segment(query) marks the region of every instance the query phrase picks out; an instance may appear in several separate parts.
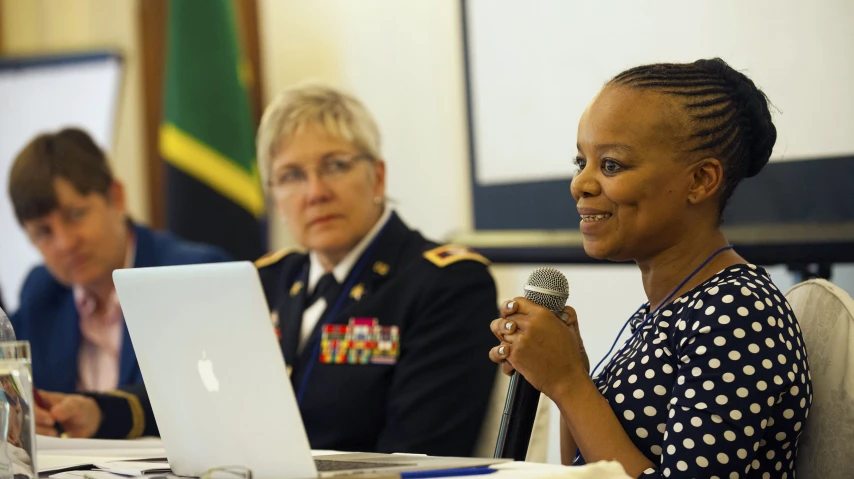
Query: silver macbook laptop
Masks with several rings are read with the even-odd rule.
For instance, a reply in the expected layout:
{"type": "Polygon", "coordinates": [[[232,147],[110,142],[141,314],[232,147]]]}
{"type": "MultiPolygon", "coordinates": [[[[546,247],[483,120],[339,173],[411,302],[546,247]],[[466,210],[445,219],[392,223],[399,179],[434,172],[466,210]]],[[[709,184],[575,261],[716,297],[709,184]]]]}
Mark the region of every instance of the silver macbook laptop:
{"type": "Polygon", "coordinates": [[[228,466],[247,466],[257,479],[305,479],[362,473],[381,473],[482,466],[503,462],[499,459],[441,458],[413,455],[353,454],[313,457],[256,269],[249,261],[228,263],[115,270],[113,277],[118,295],[171,468],[176,475],[198,476],[210,468],[228,466]]]}

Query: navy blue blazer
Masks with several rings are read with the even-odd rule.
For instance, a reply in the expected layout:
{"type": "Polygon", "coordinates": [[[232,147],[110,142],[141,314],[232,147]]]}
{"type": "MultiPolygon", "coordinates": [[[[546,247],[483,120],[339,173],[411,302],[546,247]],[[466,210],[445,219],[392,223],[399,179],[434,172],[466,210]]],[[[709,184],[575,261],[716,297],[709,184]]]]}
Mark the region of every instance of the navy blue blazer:
{"type": "MultiPolygon", "coordinates": [[[[71,288],[56,281],[43,264],[33,269],[27,277],[21,291],[20,308],[10,317],[18,340],[30,341],[34,384],[37,388],[49,391],[75,393],[78,381],[78,351],[81,338],[78,313],[71,288]]],[[[156,231],[134,224],[136,247],[134,267],[147,267],[229,261],[228,255],[219,249],[209,246],[183,241],[168,233],[156,231]]],[[[119,387],[142,383],[142,377],[127,328],[124,327],[119,376],[119,387]]]]}

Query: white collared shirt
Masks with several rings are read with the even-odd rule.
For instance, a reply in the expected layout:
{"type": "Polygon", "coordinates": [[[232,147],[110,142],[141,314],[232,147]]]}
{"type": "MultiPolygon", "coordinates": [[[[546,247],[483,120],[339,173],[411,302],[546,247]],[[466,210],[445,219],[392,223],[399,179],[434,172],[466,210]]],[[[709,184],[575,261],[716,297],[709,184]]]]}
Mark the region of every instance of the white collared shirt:
{"type": "MultiPolygon", "coordinates": [[[[351,270],[370,244],[390,218],[392,212],[390,207],[386,207],[378,221],[361,241],[333,268],[332,273],[338,283],[343,284],[351,270]]],[[[322,314],[326,310],[327,304],[325,298],[320,298],[303,312],[298,351],[301,351],[303,346],[313,331],[322,314]]],[[[312,251],[309,254],[310,265],[306,289],[306,297],[312,294],[322,276],[326,273],[316,253],[312,251]]]]}
{"type": "MultiPolygon", "coordinates": [[[[122,344],[123,340],[124,320],[118,298],[114,288],[105,304],[99,305],[95,296],[83,287],[76,284],[73,288],[74,301],[79,315],[80,342],[78,354],[78,391],[101,392],[112,390],[119,386],[122,344]]],[[[134,232],[130,230],[124,266],[125,269],[134,267],[137,253],[137,244],[134,232]]]]}

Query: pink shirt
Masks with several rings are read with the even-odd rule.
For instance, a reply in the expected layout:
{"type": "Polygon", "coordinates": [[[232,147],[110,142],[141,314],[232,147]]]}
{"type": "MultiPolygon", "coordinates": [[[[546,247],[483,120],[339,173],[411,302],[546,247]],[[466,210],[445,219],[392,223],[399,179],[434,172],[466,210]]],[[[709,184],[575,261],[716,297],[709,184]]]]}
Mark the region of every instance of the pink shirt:
{"type": "MultiPolygon", "coordinates": [[[[106,304],[99,306],[94,295],[81,286],[75,286],[73,290],[76,305],[80,319],[81,342],[78,354],[78,391],[102,392],[117,389],[119,380],[120,358],[122,344],[124,320],[116,292],[112,290],[106,304]]],[[[132,267],[135,259],[135,238],[131,235],[124,268],[132,267]]]]}

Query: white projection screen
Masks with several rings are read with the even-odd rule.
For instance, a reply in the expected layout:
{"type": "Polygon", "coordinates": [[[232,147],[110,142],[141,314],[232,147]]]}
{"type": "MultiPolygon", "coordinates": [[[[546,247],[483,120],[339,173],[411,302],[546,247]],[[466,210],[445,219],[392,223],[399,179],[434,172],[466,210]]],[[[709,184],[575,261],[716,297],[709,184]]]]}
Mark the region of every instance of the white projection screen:
{"type": "Polygon", "coordinates": [[[812,3],[793,0],[763,0],[746,2],[737,0],[640,2],[629,0],[578,2],[559,0],[468,0],[467,7],[470,76],[477,157],[477,182],[487,184],[549,179],[573,174],[570,160],[575,153],[575,131],[580,114],[601,86],[617,73],[635,65],[659,62],[687,62],[701,58],[720,57],[755,80],[776,106],[775,122],[780,133],[773,160],[802,159],[853,154],[854,146],[854,62],[850,61],[854,44],[854,3],[846,0],[820,0],[812,3]]]}
{"type": "MultiPolygon", "coordinates": [[[[638,2],[631,0],[607,0],[591,2],[556,0],[462,0],[470,124],[475,218],[475,230],[578,228],[561,218],[574,213],[574,204],[552,208],[550,212],[533,211],[537,204],[561,205],[569,201],[568,180],[573,176],[577,121],[596,92],[613,76],[628,67],[655,62],[687,62],[702,58],[720,57],[753,79],[774,104],[774,120],[779,132],[771,166],[831,158],[832,164],[815,168],[834,172],[831,176],[854,172],[854,63],[851,59],[854,46],[854,3],[847,0],[819,0],[813,3],[794,0],[719,0],[638,2]],[[511,224],[507,219],[515,216],[518,220],[511,224]]],[[[752,216],[773,223],[785,222],[787,213],[761,211],[752,216]]],[[[768,176],[800,174],[810,168],[792,165],[768,176]]],[[[839,221],[839,215],[825,218],[818,213],[818,221],[839,221]]],[[[849,201],[842,216],[850,214],[853,202],[849,201]]]]}

